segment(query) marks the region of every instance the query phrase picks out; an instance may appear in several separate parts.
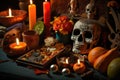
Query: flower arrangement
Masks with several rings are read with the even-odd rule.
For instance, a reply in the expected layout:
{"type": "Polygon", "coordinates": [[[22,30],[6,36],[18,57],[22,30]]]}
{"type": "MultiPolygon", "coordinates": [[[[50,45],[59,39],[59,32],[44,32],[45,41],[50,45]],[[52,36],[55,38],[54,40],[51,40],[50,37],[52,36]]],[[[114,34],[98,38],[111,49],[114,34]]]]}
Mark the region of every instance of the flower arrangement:
{"type": "Polygon", "coordinates": [[[56,17],[54,17],[54,19],[51,24],[52,24],[53,28],[54,31],[55,29],[55,32],[58,32],[64,35],[66,35],[72,32],[74,24],[72,20],[70,20],[67,16],[63,15],[62,16],[56,17]]]}

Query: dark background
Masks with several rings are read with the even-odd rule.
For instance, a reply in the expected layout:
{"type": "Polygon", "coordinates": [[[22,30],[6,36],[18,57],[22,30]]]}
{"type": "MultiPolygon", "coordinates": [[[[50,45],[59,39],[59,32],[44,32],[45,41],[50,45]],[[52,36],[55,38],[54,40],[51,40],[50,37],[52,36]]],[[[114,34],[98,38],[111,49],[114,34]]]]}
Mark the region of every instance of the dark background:
{"type": "MultiPolygon", "coordinates": [[[[58,13],[59,14],[66,12],[68,9],[68,7],[66,7],[69,3],[70,0],[47,0],[52,2],[51,3],[53,2],[52,7],[51,5],[52,9],[52,14],[58,13]]],[[[0,11],[7,10],[9,8],[16,9],[20,9],[19,6],[19,1],[25,1],[29,2],[29,0],[1,0],[0,3],[0,11]]],[[[39,17],[43,16],[43,11],[42,13],[43,10],[43,6],[42,8],[43,4],[43,1],[46,1],[44,0],[33,0],[34,4],[36,5],[37,11],[37,17],[39,17]]],[[[96,0],[97,4],[96,2],[96,6],[100,9],[98,9],[100,12],[100,14],[104,14],[105,11],[106,13],[106,10],[104,11],[106,4],[108,1],[112,1],[110,0],[96,0]]],[[[84,12],[84,7],[85,9],[86,3],[87,5],[90,0],[78,0],[80,7],[80,13],[79,11],[80,14],[84,12]]],[[[120,0],[115,0],[119,3],[120,3],[120,0]]]]}
{"type": "MultiPolygon", "coordinates": [[[[19,4],[20,1],[28,1],[29,3],[29,0],[1,0],[0,3],[0,11],[7,10],[8,8],[15,9],[20,9],[19,4]]],[[[42,4],[44,0],[33,0],[33,3],[36,5],[37,17],[41,17],[43,14],[42,10],[43,11],[42,5],[43,7],[43,4],[42,4]]]]}

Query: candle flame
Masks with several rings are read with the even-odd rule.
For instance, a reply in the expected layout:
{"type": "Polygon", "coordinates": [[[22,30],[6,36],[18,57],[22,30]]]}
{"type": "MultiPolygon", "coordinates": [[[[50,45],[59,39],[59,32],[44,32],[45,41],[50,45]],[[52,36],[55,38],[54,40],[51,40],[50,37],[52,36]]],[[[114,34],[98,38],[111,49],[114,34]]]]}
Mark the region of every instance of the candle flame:
{"type": "Polygon", "coordinates": [[[9,17],[12,17],[12,11],[10,7],[8,13],[9,13],[9,17]]]}
{"type": "Polygon", "coordinates": [[[19,40],[20,39],[16,38],[16,44],[19,45],[19,40]]]}
{"type": "Polygon", "coordinates": [[[66,58],[66,64],[70,63],[68,62],[68,58],[66,58]]]}
{"type": "Polygon", "coordinates": [[[80,64],[80,59],[79,60],[78,58],[77,63],[80,64]]]}
{"type": "Polygon", "coordinates": [[[48,1],[46,0],[45,0],[46,2],[48,1]]]}
{"type": "Polygon", "coordinates": [[[33,4],[33,2],[34,1],[30,0],[30,4],[33,4]]]}

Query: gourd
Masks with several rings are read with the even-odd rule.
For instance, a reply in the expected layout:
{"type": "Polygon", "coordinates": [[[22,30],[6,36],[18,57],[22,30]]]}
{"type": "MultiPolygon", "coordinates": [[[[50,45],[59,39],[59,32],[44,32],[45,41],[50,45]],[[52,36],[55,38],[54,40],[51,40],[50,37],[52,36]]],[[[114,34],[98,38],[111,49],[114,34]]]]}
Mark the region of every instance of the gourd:
{"type": "Polygon", "coordinates": [[[109,50],[104,54],[97,58],[95,62],[94,61],[94,65],[93,65],[95,69],[103,73],[105,73],[107,70],[107,68],[110,62],[115,58],[119,57],[120,55],[120,54],[117,50],[117,48],[113,48],[109,50]]]}
{"type": "Polygon", "coordinates": [[[91,65],[93,65],[95,60],[101,55],[105,53],[107,50],[105,48],[101,47],[96,47],[91,50],[90,51],[88,55],[88,59],[91,65]]]}
{"type": "Polygon", "coordinates": [[[108,78],[112,79],[113,80],[120,80],[120,75],[119,77],[120,71],[120,57],[113,59],[109,64],[107,70],[107,74],[108,78]]]}
{"type": "MultiPolygon", "coordinates": [[[[98,54],[96,53],[98,55],[90,56],[89,56],[91,54],[92,54],[91,52],[89,55],[87,56],[95,59],[94,60],[92,66],[97,70],[100,72],[105,73],[107,72],[107,68],[110,62],[115,58],[120,57],[120,53],[117,48],[118,47],[114,48],[113,48],[109,50],[105,50],[104,52],[102,51],[100,52],[102,53],[98,52],[98,54]],[[94,58],[94,57],[94,56],[98,56],[96,57],[94,58]]],[[[87,60],[90,62],[90,59],[87,60]]],[[[100,49],[103,50],[105,49],[100,49]]],[[[93,48],[93,50],[94,50],[94,49],[93,48]]]]}

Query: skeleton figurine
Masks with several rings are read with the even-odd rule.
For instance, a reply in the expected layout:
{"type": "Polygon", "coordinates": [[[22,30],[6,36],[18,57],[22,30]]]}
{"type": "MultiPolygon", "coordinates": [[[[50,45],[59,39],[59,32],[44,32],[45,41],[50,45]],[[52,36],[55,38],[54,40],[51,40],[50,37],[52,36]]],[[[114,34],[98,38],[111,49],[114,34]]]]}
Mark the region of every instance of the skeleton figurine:
{"type": "Polygon", "coordinates": [[[87,54],[89,50],[96,46],[98,44],[102,30],[102,25],[98,22],[95,20],[91,20],[93,19],[89,20],[91,19],[81,19],[75,23],[72,34],[71,39],[71,40],[75,41],[73,43],[73,47],[72,51],[75,53],[87,54]]]}
{"type": "Polygon", "coordinates": [[[88,3],[85,9],[86,15],[87,13],[87,18],[89,19],[90,18],[94,18],[94,17],[96,14],[96,9],[94,3],[95,5],[95,1],[94,0],[90,0],[90,1],[89,5],[88,3]]]}

